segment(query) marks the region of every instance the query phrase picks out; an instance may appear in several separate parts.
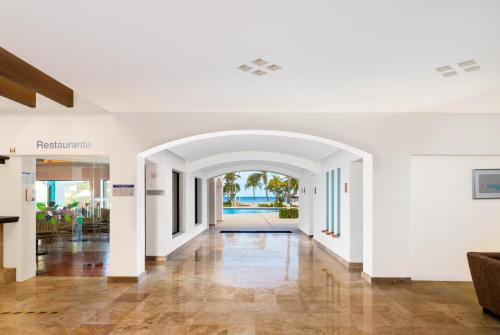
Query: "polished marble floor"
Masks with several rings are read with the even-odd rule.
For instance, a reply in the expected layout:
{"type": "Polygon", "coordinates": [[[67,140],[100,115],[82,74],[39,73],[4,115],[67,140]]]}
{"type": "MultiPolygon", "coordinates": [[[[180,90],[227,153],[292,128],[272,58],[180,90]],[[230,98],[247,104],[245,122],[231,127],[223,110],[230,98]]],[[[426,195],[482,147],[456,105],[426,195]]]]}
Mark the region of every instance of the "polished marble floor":
{"type": "Polygon", "coordinates": [[[90,236],[83,241],[71,241],[71,237],[65,237],[49,241],[45,240],[39,241],[38,249],[44,253],[37,256],[37,270],[39,275],[48,276],[68,276],[91,277],[105,277],[109,272],[109,238],[102,236],[96,237],[90,236]]]}
{"type": "Polygon", "coordinates": [[[417,283],[392,286],[369,286],[356,274],[347,271],[306,236],[298,234],[221,234],[215,229],[204,233],[170,257],[166,263],[148,264],[148,278],[139,284],[107,283],[104,278],[39,277],[0,289],[0,334],[260,334],[454,334],[500,334],[500,321],[483,314],[475,298],[473,287],[470,283],[417,283]]]}
{"type": "Polygon", "coordinates": [[[298,219],[280,219],[278,213],[255,213],[253,214],[241,214],[223,215],[223,220],[217,224],[218,228],[226,230],[257,230],[261,231],[284,230],[296,231],[298,228],[298,219]]]}

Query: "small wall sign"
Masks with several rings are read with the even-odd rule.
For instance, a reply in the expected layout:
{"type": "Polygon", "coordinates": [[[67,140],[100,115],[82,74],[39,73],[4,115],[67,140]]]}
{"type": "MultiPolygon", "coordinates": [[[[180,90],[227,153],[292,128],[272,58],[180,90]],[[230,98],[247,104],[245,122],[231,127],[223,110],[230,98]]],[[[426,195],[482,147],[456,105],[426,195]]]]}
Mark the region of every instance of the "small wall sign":
{"type": "Polygon", "coordinates": [[[135,188],[134,184],[113,184],[112,189],[112,195],[115,196],[134,196],[135,192],[135,188]]]}
{"type": "Polygon", "coordinates": [[[82,141],[45,141],[39,140],[37,141],[36,142],[36,148],[39,150],[44,150],[65,149],[90,149],[92,145],[90,142],[82,141]]]}
{"type": "Polygon", "coordinates": [[[16,148],[14,147],[13,147],[9,148],[10,155],[11,154],[16,154],[16,148]]]}

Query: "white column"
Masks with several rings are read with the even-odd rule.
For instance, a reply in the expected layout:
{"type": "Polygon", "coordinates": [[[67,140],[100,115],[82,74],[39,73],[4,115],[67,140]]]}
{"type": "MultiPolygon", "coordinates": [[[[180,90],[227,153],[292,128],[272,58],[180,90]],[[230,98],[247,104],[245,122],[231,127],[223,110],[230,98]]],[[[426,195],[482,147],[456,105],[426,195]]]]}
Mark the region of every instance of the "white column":
{"type": "Polygon", "coordinates": [[[145,236],[144,213],[145,196],[144,183],[137,183],[138,180],[144,180],[145,171],[144,166],[144,159],[138,160],[136,155],[132,153],[134,150],[129,150],[120,152],[112,153],[110,157],[110,179],[112,184],[135,184],[135,196],[112,196],[111,202],[110,221],[110,276],[115,277],[136,277],[142,274],[145,270],[145,236]],[[142,208],[142,211],[138,211],[137,208],[142,208]]]}
{"type": "Polygon", "coordinates": [[[216,217],[216,221],[222,221],[223,217],[223,191],[222,178],[218,177],[215,182],[216,193],[215,198],[216,196],[216,202],[215,200],[216,206],[216,211],[215,209],[216,217]]]}
{"type": "Polygon", "coordinates": [[[4,267],[11,268],[16,268],[16,273],[17,281],[26,280],[36,275],[36,236],[35,203],[30,199],[26,200],[26,188],[34,188],[36,164],[35,158],[30,157],[13,157],[4,165],[0,165],[0,202],[0,211],[1,215],[10,216],[19,216],[19,221],[15,223],[4,224],[4,267]]]}
{"type": "MultiPolygon", "coordinates": [[[[167,188],[167,168],[165,164],[158,164],[148,161],[146,165],[146,256],[166,256],[167,250],[167,243],[171,234],[171,229],[168,228],[171,221],[168,216],[170,212],[168,207],[170,204],[167,199],[171,194],[171,188],[167,188]]],[[[168,177],[171,177],[170,173],[168,177]]]]}

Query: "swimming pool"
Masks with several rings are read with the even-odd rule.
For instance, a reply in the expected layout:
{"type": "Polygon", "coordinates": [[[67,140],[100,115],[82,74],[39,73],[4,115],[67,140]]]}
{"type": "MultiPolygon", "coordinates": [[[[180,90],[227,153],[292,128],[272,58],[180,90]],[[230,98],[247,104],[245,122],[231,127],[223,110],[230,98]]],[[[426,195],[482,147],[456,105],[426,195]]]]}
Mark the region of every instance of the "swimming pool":
{"type": "Polygon", "coordinates": [[[243,214],[248,214],[267,213],[275,213],[279,212],[279,208],[225,208],[223,209],[223,213],[224,215],[243,214]]]}

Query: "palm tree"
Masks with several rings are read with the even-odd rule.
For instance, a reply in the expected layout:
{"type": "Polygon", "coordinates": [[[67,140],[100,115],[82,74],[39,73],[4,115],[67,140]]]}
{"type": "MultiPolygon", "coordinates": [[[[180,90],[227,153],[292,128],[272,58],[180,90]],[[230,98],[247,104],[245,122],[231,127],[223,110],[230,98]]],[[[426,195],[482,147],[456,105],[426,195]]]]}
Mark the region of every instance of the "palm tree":
{"type": "Polygon", "coordinates": [[[291,178],[291,182],[292,194],[294,196],[298,193],[299,187],[299,180],[298,180],[295,178],[291,178]]]}
{"type": "Polygon", "coordinates": [[[271,179],[268,184],[267,189],[275,195],[276,201],[277,202],[281,202],[283,199],[287,189],[287,182],[283,181],[279,176],[275,175],[271,179]]]}
{"type": "Polygon", "coordinates": [[[255,189],[257,188],[261,189],[262,187],[262,183],[260,182],[261,178],[261,174],[259,173],[253,173],[247,177],[247,181],[245,185],[245,189],[252,188],[254,200],[255,200],[255,189]]]}
{"type": "Polygon", "coordinates": [[[235,206],[236,202],[236,195],[240,190],[240,185],[235,181],[239,178],[240,178],[239,174],[235,172],[230,172],[232,173],[227,173],[224,177],[224,178],[223,192],[225,196],[226,194],[230,196],[232,206],[235,206]]]}
{"type": "Polygon", "coordinates": [[[261,171],[260,174],[262,181],[264,189],[266,193],[266,198],[267,202],[269,202],[269,198],[268,181],[268,176],[266,171],[261,171]]]}
{"type": "Polygon", "coordinates": [[[297,179],[288,176],[286,177],[287,189],[286,195],[287,201],[287,203],[291,203],[291,198],[292,196],[296,196],[297,192],[298,192],[299,184],[297,179]]]}
{"type": "Polygon", "coordinates": [[[291,190],[292,186],[291,183],[291,179],[288,175],[286,178],[286,186],[287,184],[286,191],[286,199],[287,204],[290,204],[291,190]]]}

